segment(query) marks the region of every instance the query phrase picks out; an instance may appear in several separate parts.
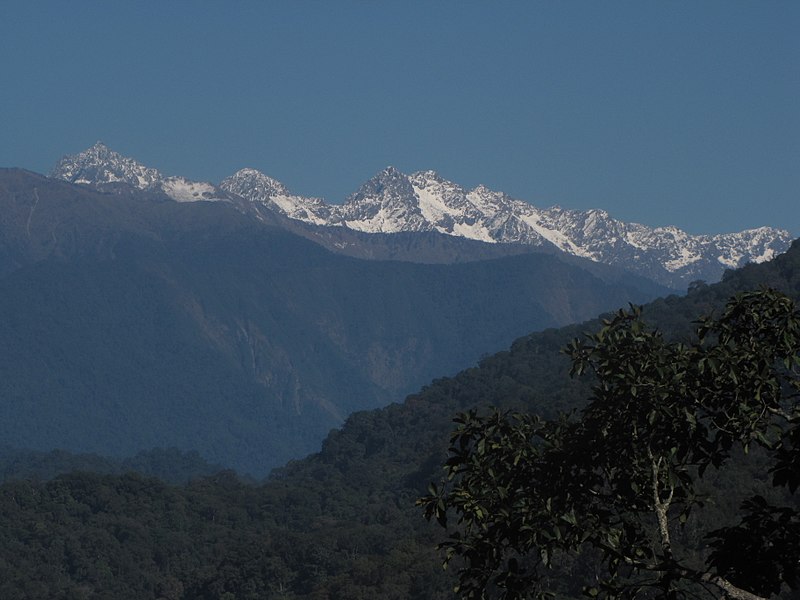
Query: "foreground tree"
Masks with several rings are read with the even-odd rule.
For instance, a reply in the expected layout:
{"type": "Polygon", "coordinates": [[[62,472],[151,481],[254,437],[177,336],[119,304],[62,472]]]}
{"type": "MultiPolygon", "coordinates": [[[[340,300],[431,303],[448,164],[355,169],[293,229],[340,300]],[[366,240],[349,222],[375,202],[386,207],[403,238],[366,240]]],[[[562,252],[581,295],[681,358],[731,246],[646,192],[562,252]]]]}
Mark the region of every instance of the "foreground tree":
{"type": "Polygon", "coordinates": [[[791,299],[769,289],[735,296],[719,318],[700,320],[695,343],[667,342],[661,334],[644,326],[639,310],[621,311],[598,332],[567,347],[575,374],[592,373],[595,381],[589,403],[581,413],[546,422],[534,415],[493,412],[485,417],[472,412],[457,417],[444,482],[419,501],[428,516],[450,531],[443,545],[446,566],[455,556],[462,559],[456,591],[464,598],[551,598],[551,567],[578,558],[595,563],[583,582],[585,595],[613,598],[730,598],[750,600],[797,588],[800,569],[800,520],[793,495],[800,483],[800,314],[791,299]],[[741,505],[738,524],[704,531],[699,544],[678,543],[682,525],[691,520],[693,530],[704,526],[691,516],[704,505],[706,480],[756,447],[767,457],[773,485],[783,488],[791,506],[774,506],[760,496],[748,497],[741,505]]]}

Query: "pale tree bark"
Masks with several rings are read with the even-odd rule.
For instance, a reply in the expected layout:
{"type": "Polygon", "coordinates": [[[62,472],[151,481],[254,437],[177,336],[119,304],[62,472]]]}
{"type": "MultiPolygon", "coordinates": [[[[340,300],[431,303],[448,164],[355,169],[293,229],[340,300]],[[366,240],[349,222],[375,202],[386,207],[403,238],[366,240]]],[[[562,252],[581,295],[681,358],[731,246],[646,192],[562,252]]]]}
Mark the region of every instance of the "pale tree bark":
{"type": "MultiPolygon", "coordinates": [[[[661,542],[661,546],[665,561],[670,564],[674,561],[671,543],[668,519],[668,515],[674,492],[674,486],[668,485],[669,490],[664,500],[662,497],[660,481],[661,477],[661,468],[664,462],[663,456],[655,458],[648,448],[648,454],[651,462],[652,486],[652,495],[653,507],[656,514],[661,542]]],[[[673,569],[667,569],[661,579],[661,583],[664,589],[665,597],[669,599],[676,598],[676,592],[673,586],[675,574],[673,569]]]]}
{"type": "Polygon", "coordinates": [[[767,598],[760,596],[739,588],[720,576],[706,573],[701,576],[702,581],[710,583],[714,585],[724,592],[724,598],[735,600],[767,600],[767,598]]]}
{"type": "MultiPolygon", "coordinates": [[[[666,497],[662,499],[662,494],[660,482],[660,472],[664,461],[663,457],[655,458],[652,453],[648,451],[651,462],[652,472],[652,489],[654,510],[657,518],[662,550],[667,561],[674,561],[669,528],[668,515],[674,492],[674,487],[670,485],[666,497]]],[[[723,598],[730,600],[768,600],[763,597],[742,589],[720,576],[709,573],[702,573],[699,577],[700,581],[712,584],[723,592],[723,598]]],[[[668,576],[684,576],[688,574],[688,570],[678,570],[677,573],[668,574],[668,576]]]]}
{"type": "Polygon", "coordinates": [[[660,473],[663,462],[663,457],[659,457],[657,461],[649,450],[652,469],[652,488],[654,508],[657,517],[662,548],[665,558],[671,561],[673,557],[670,536],[668,520],[668,513],[673,498],[674,488],[671,484],[666,498],[662,500],[662,496],[660,488],[660,473]]]}

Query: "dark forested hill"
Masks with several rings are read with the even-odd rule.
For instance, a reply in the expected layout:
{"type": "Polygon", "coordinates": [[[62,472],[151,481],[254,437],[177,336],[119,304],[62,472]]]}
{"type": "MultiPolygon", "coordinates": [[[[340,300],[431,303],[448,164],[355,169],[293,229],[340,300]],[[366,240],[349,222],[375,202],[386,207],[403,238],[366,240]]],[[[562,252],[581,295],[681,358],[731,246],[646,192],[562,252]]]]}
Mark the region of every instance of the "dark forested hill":
{"type": "MultiPolygon", "coordinates": [[[[510,348],[451,378],[437,380],[401,404],[355,414],[327,438],[320,453],[288,465],[262,486],[247,486],[228,473],[177,488],[132,475],[119,477],[73,474],[42,484],[10,482],[0,487],[0,596],[7,598],[88,597],[139,598],[321,598],[362,599],[449,598],[452,583],[432,548],[438,532],[424,521],[414,503],[429,481],[439,478],[454,413],[472,407],[517,407],[551,416],[560,410],[580,407],[586,396],[586,382],[569,379],[567,360],[558,350],[581,331],[596,329],[597,321],[543,332],[517,339],[510,348]]],[[[771,263],[743,268],[713,286],[697,286],[684,298],[673,296],[646,305],[643,316],[677,338],[687,336],[692,320],[721,306],[733,293],[767,284],[800,298],[800,245],[796,241],[791,250],[771,263]]],[[[752,470],[734,470],[718,483],[730,491],[729,502],[709,507],[703,518],[724,523],[738,493],[768,493],[769,483],[757,466],[752,470]]],[[[564,578],[566,597],[578,597],[569,577],[564,578]]]]}
{"type": "Polygon", "coordinates": [[[119,474],[134,472],[145,476],[156,477],[167,483],[182,484],[200,477],[213,475],[225,469],[220,465],[211,464],[203,460],[196,451],[182,452],[176,448],[154,449],[140,452],[133,456],[122,459],[115,459],[95,454],[76,454],[61,450],[52,450],[48,452],[36,451],[0,446],[0,481],[25,479],[37,481],[46,481],[61,474],[78,471],[100,474],[119,474]]]}
{"type": "Polygon", "coordinates": [[[576,265],[563,263],[554,256],[531,254],[449,265],[363,260],[337,255],[279,226],[279,219],[243,213],[227,202],[176,203],[156,194],[125,188],[106,194],[20,170],[0,171],[0,444],[46,451],[54,448],[122,457],[157,446],[199,451],[204,459],[258,475],[317,449],[323,437],[354,411],[387,405],[436,376],[451,373],[508,344],[521,333],[578,320],[614,306],[653,297],[658,288],[635,278],[599,277],[576,265]]]}

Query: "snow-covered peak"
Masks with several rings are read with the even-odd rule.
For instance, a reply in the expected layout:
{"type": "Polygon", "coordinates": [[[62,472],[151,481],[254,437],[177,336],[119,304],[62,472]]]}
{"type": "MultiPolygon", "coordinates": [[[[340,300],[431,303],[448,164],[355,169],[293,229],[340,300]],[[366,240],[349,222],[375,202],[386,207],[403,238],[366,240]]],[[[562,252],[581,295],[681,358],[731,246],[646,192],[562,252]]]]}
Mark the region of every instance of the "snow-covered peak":
{"type": "Polygon", "coordinates": [[[99,141],[88,149],[75,155],[65,156],[59,161],[50,176],[74,183],[98,186],[106,184],[123,183],[142,189],[151,189],[157,186],[163,178],[158,170],[145,166],[133,159],[124,156],[110,149],[103,142],[99,141]]]}
{"type": "Polygon", "coordinates": [[[341,217],[341,222],[352,229],[373,233],[393,233],[403,231],[426,231],[432,228],[421,215],[414,189],[408,176],[389,166],[374,176],[360,187],[337,211],[341,217]]]}
{"type": "Polygon", "coordinates": [[[145,166],[134,159],[121,155],[99,141],[90,148],[77,154],[63,157],[51,173],[52,177],[78,184],[86,185],[99,189],[107,189],[120,184],[128,185],[141,190],[158,191],[178,202],[211,201],[229,201],[228,195],[212,184],[205,182],[194,182],[182,177],[166,177],[157,169],[145,166]]]}
{"type": "Polygon", "coordinates": [[[417,185],[433,184],[438,183],[451,183],[453,186],[452,182],[447,182],[437,171],[431,170],[422,170],[411,174],[409,178],[417,185]]]}
{"type": "Polygon", "coordinates": [[[413,195],[413,191],[408,176],[402,173],[392,166],[388,166],[366,182],[353,194],[348,198],[346,204],[354,203],[355,204],[366,201],[371,201],[379,198],[383,198],[384,202],[388,200],[395,201],[408,201],[413,195]]]}
{"type": "Polygon", "coordinates": [[[282,195],[287,196],[291,194],[284,184],[279,181],[268,176],[259,170],[251,168],[244,168],[222,181],[220,185],[221,188],[249,199],[263,202],[272,197],[282,195]]]}
{"type": "Polygon", "coordinates": [[[284,184],[253,168],[246,168],[238,171],[233,175],[223,180],[220,185],[223,190],[241,197],[255,204],[264,206],[290,218],[320,225],[329,225],[333,223],[331,207],[326,204],[322,199],[305,197],[292,194],[284,184]]]}

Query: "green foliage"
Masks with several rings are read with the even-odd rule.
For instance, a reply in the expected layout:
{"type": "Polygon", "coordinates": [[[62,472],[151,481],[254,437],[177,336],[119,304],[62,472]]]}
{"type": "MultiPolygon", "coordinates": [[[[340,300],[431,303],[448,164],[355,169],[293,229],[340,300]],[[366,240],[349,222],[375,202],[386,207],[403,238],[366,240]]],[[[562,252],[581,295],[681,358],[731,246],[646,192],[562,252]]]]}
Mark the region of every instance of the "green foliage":
{"type": "Polygon", "coordinates": [[[447,529],[449,516],[458,520],[444,544],[445,565],[458,555],[462,560],[457,591],[465,598],[546,598],[553,593],[549,568],[564,558],[591,551],[599,558],[591,580],[585,580],[587,594],[618,598],[659,596],[674,598],[709,592],[709,586],[735,597],[779,592],[783,583],[796,588],[800,546],[800,523],[796,508],[771,506],[760,495],[743,502],[741,524],[705,532],[714,551],[705,555],[697,548],[682,548],[674,531],[709,500],[701,496],[699,483],[707,472],[728,466],[739,447],[745,454],[756,445],[772,460],[773,485],[796,489],[797,436],[800,419],[800,314],[791,299],[770,289],[735,296],[720,317],[701,319],[694,343],[668,342],[659,332],[646,328],[639,309],[620,311],[596,333],[567,346],[574,374],[592,373],[594,380],[589,404],[582,412],[547,421],[533,415],[495,411],[481,418],[474,410],[460,416],[451,443],[445,483],[420,500],[426,515],[447,529]]]}

